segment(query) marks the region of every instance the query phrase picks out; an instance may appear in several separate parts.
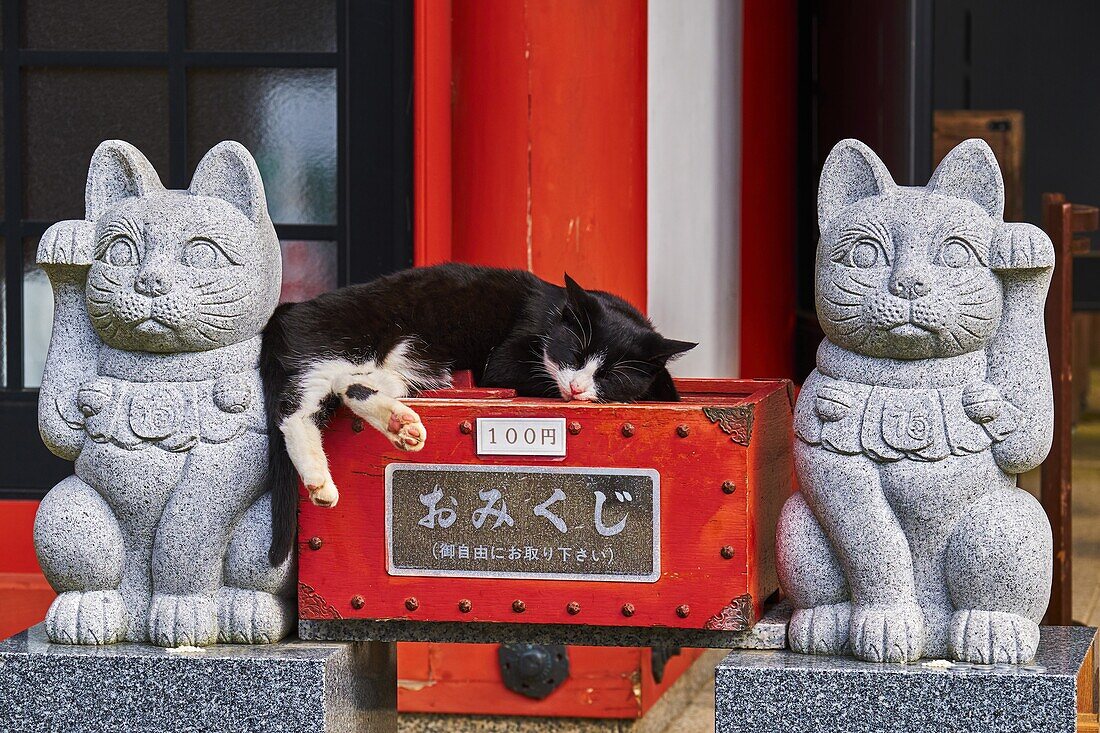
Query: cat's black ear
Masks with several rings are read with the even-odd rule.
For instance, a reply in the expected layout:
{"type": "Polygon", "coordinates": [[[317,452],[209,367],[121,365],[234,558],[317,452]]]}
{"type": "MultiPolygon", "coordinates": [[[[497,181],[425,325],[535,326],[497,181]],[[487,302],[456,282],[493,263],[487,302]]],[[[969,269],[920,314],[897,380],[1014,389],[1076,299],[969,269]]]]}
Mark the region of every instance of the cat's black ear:
{"type": "Polygon", "coordinates": [[[106,140],[98,146],[92,157],[86,187],[86,219],[93,222],[98,220],[106,211],[125,198],[143,196],[153,192],[163,190],[158,174],[146,157],[135,146],[120,140],[106,140]]]}
{"type": "Polygon", "coordinates": [[[846,207],[862,199],[881,194],[896,186],[886,167],[874,152],[862,142],[854,139],[844,139],[835,145],[824,163],[818,191],[818,207],[819,229],[824,230],[829,222],[846,207]]]}
{"type": "Polygon", "coordinates": [[[646,401],[679,402],[680,398],[671,375],[666,369],[661,368],[650,386],[640,399],[646,401]]]}
{"type": "Polygon", "coordinates": [[[698,343],[662,338],[655,351],[654,357],[666,361],[679,356],[696,347],[698,343]]]}
{"type": "Polygon", "coordinates": [[[1002,174],[992,149],[983,139],[972,138],[962,142],[950,151],[936,168],[927,186],[936,193],[975,202],[995,219],[1003,219],[1005,195],[1002,174]]]}
{"type": "Polygon", "coordinates": [[[591,296],[574,280],[570,277],[568,273],[564,273],[564,281],[568,297],[571,303],[582,306],[588,303],[591,296]]]}
{"type": "Polygon", "coordinates": [[[244,146],[234,141],[223,141],[206,153],[197,167],[189,190],[193,194],[219,198],[237,207],[255,224],[267,218],[267,207],[263,183],[254,159],[244,146]]]}

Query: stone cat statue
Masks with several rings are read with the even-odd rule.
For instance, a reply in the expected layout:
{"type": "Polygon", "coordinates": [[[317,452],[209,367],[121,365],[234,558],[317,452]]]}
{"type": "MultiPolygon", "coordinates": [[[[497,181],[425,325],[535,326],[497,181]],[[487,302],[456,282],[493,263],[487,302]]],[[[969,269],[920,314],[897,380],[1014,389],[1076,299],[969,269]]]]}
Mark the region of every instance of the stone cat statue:
{"type": "Polygon", "coordinates": [[[39,429],[54,454],[75,462],[75,473],[50,490],[38,509],[33,535],[41,567],[58,594],[47,613],[46,632],[55,643],[104,644],[126,640],[168,646],[275,642],[294,624],[292,556],[278,568],[269,566],[270,495],[263,492],[268,440],[257,360],[261,330],[280,298],[281,252],[266,205],[263,183],[250,153],[237,142],[223,142],[209,151],[199,164],[189,191],[165,191],[152,165],[136,148],[120,140],[101,143],[92,158],[86,189],[86,220],[55,223],[42,237],[36,257],[55,289],[55,319],[39,399],[39,429]]]}
{"type": "Polygon", "coordinates": [[[795,608],[787,634],[791,649],[812,654],[851,653],[862,660],[903,662],[929,656],[979,663],[1024,663],[1034,656],[1052,579],[1052,539],[1049,523],[1038,501],[1017,487],[1016,476],[1041,464],[1052,442],[1052,388],[1044,330],[1044,304],[1054,265],[1054,248],[1045,233],[1030,224],[1003,222],[1004,186],[997,162],[986,142],[971,138],[950,151],[925,187],[899,187],[873,152],[855,139],[838,142],[824,165],[818,196],[820,235],[816,267],[816,306],[826,339],[795,406],[795,461],[800,490],[784,505],[776,534],[780,582],[795,608]]]}

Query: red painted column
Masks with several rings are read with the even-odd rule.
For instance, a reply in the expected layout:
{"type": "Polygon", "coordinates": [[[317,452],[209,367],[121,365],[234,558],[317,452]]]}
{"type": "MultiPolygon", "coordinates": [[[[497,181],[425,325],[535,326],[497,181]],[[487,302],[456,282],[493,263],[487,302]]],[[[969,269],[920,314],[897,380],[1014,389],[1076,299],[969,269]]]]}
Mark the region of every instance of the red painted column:
{"type": "Polygon", "coordinates": [[[525,269],[558,283],[566,269],[587,287],[613,290],[644,309],[646,296],[645,192],[646,188],[646,2],[642,0],[453,0],[452,51],[453,94],[452,123],[452,257],[457,260],[525,269]]]}
{"type": "Polygon", "coordinates": [[[795,277],[797,154],[798,37],[796,0],[746,0],[743,11],[742,124],[741,228],[741,377],[793,377],[794,368],[796,285],[795,277]]]}
{"type": "Polygon", "coordinates": [[[428,265],[451,260],[452,197],[451,192],[451,0],[416,0],[414,8],[414,135],[413,154],[414,184],[414,262],[418,265],[428,265]]]}

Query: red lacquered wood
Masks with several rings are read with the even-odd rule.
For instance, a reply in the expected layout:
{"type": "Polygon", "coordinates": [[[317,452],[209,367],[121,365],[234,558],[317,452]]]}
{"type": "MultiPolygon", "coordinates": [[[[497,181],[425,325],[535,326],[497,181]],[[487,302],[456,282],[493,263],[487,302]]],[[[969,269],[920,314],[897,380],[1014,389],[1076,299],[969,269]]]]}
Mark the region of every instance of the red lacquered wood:
{"type": "Polygon", "coordinates": [[[414,7],[413,119],[414,249],[414,264],[421,267],[451,260],[452,191],[451,164],[451,83],[452,79],[451,18],[451,0],[416,0],[414,7]]]}
{"type": "Polygon", "coordinates": [[[741,128],[740,245],[741,324],[740,333],[741,376],[794,377],[796,289],[795,269],[798,129],[798,4],[796,0],[773,0],[769,2],[743,3],[741,128]]]}
{"type": "Polygon", "coordinates": [[[37,574],[41,571],[34,550],[33,537],[33,523],[39,502],[30,500],[1,500],[0,505],[0,573],[25,573],[37,574]]]}
{"type": "Polygon", "coordinates": [[[453,258],[458,261],[524,269],[558,284],[567,269],[586,287],[614,291],[644,310],[646,299],[646,0],[454,0],[452,33],[453,65],[453,258]]]}
{"type": "Polygon", "coordinates": [[[510,691],[504,687],[499,666],[497,644],[399,644],[398,710],[411,712],[635,719],[641,717],[702,652],[698,650],[686,650],[667,662],[661,684],[653,680],[650,650],[645,648],[606,648],[569,646],[570,676],[551,695],[542,700],[534,700],[510,691]]]}
{"type": "MultiPolygon", "coordinates": [[[[415,456],[398,452],[375,430],[353,431],[351,414],[343,410],[334,417],[324,438],[340,500],[336,508],[322,509],[309,504],[301,493],[299,578],[344,618],[543,623],[699,629],[741,595],[750,593],[755,612],[775,587],[770,558],[775,513],[791,489],[789,390],[786,382],[729,381],[726,395],[697,396],[681,403],[617,404],[566,403],[555,400],[410,400],[425,424],[430,440],[415,456]],[[384,468],[389,462],[656,468],[661,474],[662,576],[654,583],[387,576],[384,531],[384,468]],[[479,417],[561,417],[580,423],[582,430],[568,438],[568,457],[552,459],[531,457],[480,457],[475,454],[475,435],[463,433],[462,425],[479,417]],[[743,447],[704,414],[703,407],[751,409],[751,441],[743,447]],[[322,549],[313,552],[306,543],[315,535],[324,539],[322,549]],[[459,599],[475,599],[471,613],[458,611],[459,599]],[[578,601],[583,609],[577,616],[565,612],[569,602],[578,601]],[[683,603],[692,607],[688,618],[680,618],[674,610],[683,603]],[[620,609],[626,602],[635,605],[635,615],[626,618],[620,609]],[[524,601],[526,612],[517,615],[511,606],[516,599],[524,601]],[[361,594],[367,603],[355,610],[349,600],[361,594]],[[621,427],[628,422],[635,426],[632,437],[624,437],[621,427]],[[734,547],[733,559],[724,559],[720,553],[724,546],[734,547]],[[413,612],[404,605],[410,595],[420,602],[413,612]],[[728,480],[738,488],[730,495],[721,489],[728,480]],[[680,425],[688,427],[686,438],[677,433],[680,425]]],[[[303,618],[320,618],[313,605],[303,609],[303,618]]]]}

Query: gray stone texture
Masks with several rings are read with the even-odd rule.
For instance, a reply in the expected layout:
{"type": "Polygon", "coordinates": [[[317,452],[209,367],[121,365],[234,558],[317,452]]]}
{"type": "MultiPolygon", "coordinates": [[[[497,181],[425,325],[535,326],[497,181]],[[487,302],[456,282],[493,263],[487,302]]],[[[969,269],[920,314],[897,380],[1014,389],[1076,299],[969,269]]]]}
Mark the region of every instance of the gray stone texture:
{"type": "Polygon", "coordinates": [[[104,644],[127,640],[170,647],[224,642],[267,643],[279,640],[294,627],[293,559],[274,569],[265,558],[270,535],[270,496],[262,490],[268,444],[258,360],[261,330],[278,301],[281,279],[280,247],[267,211],[261,178],[250,154],[237,142],[224,142],[211,149],[198,165],[189,191],[165,191],[153,167],[137,149],[122,141],[102,142],[92,158],[86,189],[86,219],[53,224],[41,239],[36,260],[51,280],[55,296],[55,319],[39,400],[39,425],[43,440],[54,453],[75,463],[75,474],[55,486],[40,504],[33,534],[40,564],[58,594],[47,615],[46,632],[54,643],[104,644]]]}
{"type": "Polygon", "coordinates": [[[101,648],[50,644],[42,624],[0,643],[0,730],[12,733],[44,733],[56,731],[125,731],[133,733],[227,733],[322,732],[393,733],[396,729],[396,655],[392,644],[313,643],[294,640],[267,646],[218,645],[202,648],[163,649],[145,644],[123,643],[101,648]]]}
{"type": "Polygon", "coordinates": [[[985,663],[1025,663],[1034,655],[1051,582],[1052,542],[1049,524],[1038,502],[1016,486],[1016,475],[1038,466],[1052,441],[1052,392],[1042,316],[1054,262],[1054,249],[1044,232],[1029,224],[1003,222],[1004,187],[999,168],[987,143],[974,139],[961,143],[940,163],[926,187],[898,187],[876,155],[858,140],[840,141],[829,155],[822,172],[818,202],[820,232],[816,270],[816,310],[826,338],[818,349],[817,368],[806,381],[795,407],[795,465],[801,491],[785,505],[776,531],[780,583],[794,606],[788,637],[792,650],[818,654],[851,653],[863,660],[902,662],[928,656],[985,663]]]}
{"type": "Polygon", "coordinates": [[[788,651],[770,652],[735,651],[716,667],[716,733],[790,733],[794,731],[833,733],[1074,733],[1077,720],[1077,677],[1097,630],[1083,627],[1044,627],[1034,665],[976,665],[966,662],[945,666],[924,660],[908,664],[870,664],[845,657],[813,657],[788,651]]]}

